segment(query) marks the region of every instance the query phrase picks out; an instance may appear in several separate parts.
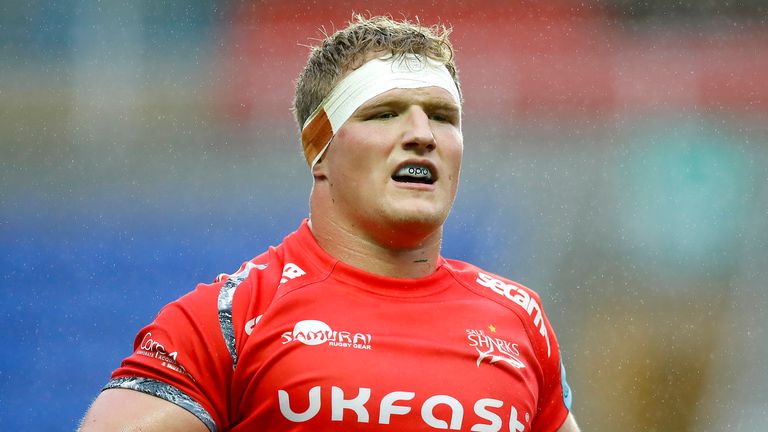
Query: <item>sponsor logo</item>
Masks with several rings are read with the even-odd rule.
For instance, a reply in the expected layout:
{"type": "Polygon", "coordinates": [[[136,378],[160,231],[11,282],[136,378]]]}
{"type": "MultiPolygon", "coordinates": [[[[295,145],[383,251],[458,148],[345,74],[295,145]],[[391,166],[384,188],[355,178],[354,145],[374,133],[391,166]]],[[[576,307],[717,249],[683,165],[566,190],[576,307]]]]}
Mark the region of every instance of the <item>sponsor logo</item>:
{"type": "Polygon", "coordinates": [[[386,425],[397,420],[397,416],[411,417],[419,416],[426,426],[438,429],[465,430],[484,432],[507,430],[511,432],[525,432],[527,424],[530,420],[530,414],[526,412],[523,421],[518,416],[518,409],[512,404],[505,405],[505,401],[491,398],[479,398],[470,408],[463,405],[458,399],[448,395],[434,395],[427,398],[419,407],[409,401],[416,399],[416,393],[409,391],[394,391],[386,394],[378,400],[371,400],[372,390],[368,388],[358,388],[356,396],[347,397],[341,387],[331,386],[330,395],[321,398],[322,386],[315,386],[310,389],[307,396],[298,401],[294,406],[307,407],[304,411],[298,412],[292,409],[291,396],[286,390],[278,389],[278,401],[281,414],[288,420],[296,423],[307,422],[319,414],[322,401],[330,401],[331,421],[345,422],[372,423],[386,425]],[[464,413],[470,410],[483,421],[472,425],[465,425],[464,413]],[[374,412],[378,411],[378,418],[370,419],[369,407],[373,407],[374,412]]]}
{"type": "Polygon", "coordinates": [[[187,371],[177,362],[178,352],[174,351],[175,352],[168,353],[163,345],[154,339],[151,332],[147,332],[142,339],[140,346],[136,351],[136,354],[157,359],[161,361],[161,365],[177,372],[191,377],[187,371]]]}
{"type": "Polygon", "coordinates": [[[295,324],[293,330],[282,334],[283,344],[298,342],[307,345],[314,346],[324,344],[328,344],[329,346],[367,350],[371,350],[371,345],[372,335],[363,333],[355,333],[347,331],[338,331],[334,330],[327,324],[321,321],[315,320],[304,320],[295,324]]]}
{"type": "Polygon", "coordinates": [[[523,309],[533,320],[533,324],[539,329],[539,333],[544,337],[547,345],[547,356],[551,357],[551,347],[546,326],[544,320],[540,305],[523,289],[512,284],[508,284],[498,279],[483,273],[479,273],[476,282],[479,284],[490,289],[494,292],[505,297],[523,309]]]}
{"type": "Polygon", "coordinates": [[[283,268],[282,277],[279,284],[283,284],[290,280],[295,279],[306,274],[305,271],[295,264],[293,263],[287,263],[283,268]]]}
{"type": "MultiPolygon", "coordinates": [[[[526,367],[520,358],[520,353],[518,349],[518,345],[500,338],[492,337],[488,335],[482,330],[466,329],[469,345],[475,348],[478,354],[477,363],[478,368],[482,362],[486,360],[491,364],[502,362],[519,369],[526,367]]],[[[494,329],[496,327],[489,326],[494,329]]]]}

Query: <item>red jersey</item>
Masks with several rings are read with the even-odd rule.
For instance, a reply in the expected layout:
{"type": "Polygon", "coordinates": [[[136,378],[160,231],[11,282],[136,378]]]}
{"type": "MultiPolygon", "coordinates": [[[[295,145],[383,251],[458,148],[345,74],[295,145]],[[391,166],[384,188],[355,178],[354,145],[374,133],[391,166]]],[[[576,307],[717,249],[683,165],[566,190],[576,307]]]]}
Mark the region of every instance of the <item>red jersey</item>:
{"type": "Polygon", "coordinates": [[[244,431],[267,430],[294,431],[343,430],[350,431],[420,431],[434,429],[485,431],[557,431],[570,410],[570,397],[555,335],[542,309],[539,297],[530,289],[462,262],[440,258],[436,272],[421,279],[394,279],[367,273],[334,259],[318,246],[305,221],[297,231],[286,237],[282,244],[244,264],[236,274],[220,276],[215,283],[203,285],[162,309],[153,323],[136,335],[135,350],[113,374],[107,388],[129,388],[160,397],[191,411],[213,431],[244,431]]]}

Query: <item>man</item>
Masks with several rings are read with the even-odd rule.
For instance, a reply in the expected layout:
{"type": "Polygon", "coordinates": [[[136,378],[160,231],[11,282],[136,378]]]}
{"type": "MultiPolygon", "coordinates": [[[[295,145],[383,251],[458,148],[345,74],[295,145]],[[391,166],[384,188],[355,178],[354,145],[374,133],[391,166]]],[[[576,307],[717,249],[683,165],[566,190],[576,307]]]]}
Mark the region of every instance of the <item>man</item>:
{"type": "Polygon", "coordinates": [[[82,430],[210,431],[281,430],[367,430],[578,431],[569,410],[570,397],[555,336],[536,294],[525,287],[462,262],[444,259],[439,255],[443,225],[456,195],[463,149],[460,92],[447,31],[379,18],[358,18],[348,27],[331,36],[314,49],[298,81],[295,110],[302,132],[303,149],[314,179],[310,202],[311,216],[280,245],[245,263],[236,274],[223,275],[165,307],[153,322],[137,335],[134,353],[118,368],[83,420],[82,430]]]}

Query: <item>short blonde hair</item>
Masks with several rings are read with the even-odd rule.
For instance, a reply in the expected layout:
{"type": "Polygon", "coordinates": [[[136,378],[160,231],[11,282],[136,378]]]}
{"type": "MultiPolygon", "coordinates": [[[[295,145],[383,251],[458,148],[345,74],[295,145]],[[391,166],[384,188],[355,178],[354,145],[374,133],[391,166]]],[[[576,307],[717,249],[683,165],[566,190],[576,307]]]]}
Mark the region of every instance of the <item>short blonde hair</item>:
{"type": "Polygon", "coordinates": [[[454,61],[454,50],[448,38],[451,29],[441,25],[426,27],[417,22],[413,23],[407,20],[396,21],[389,17],[377,16],[366,18],[361,15],[355,14],[347,27],[325,38],[319,45],[312,48],[306,65],[297,80],[294,103],[294,114],[301,130],[306,120],[332,90],[343,74],[360,66],[363,59],[371,52],[391,53],[392,55],[413,54],[423,55],[445,64],[460,92],[458,74],[454,61]]]}

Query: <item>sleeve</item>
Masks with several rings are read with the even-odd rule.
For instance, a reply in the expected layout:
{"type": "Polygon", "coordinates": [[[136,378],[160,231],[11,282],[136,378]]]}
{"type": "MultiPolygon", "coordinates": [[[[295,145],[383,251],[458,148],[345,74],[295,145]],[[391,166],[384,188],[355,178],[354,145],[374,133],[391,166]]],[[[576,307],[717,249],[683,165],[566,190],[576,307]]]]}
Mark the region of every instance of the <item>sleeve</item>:
{"type": "MultiPolygon", "coordinates": [[[[572,403],[572,394],[566,379],[566,373],[561,358],[558,342],[553,328],[543,309],[539,308],[540,314],[538,318],[534,312],[534,325],[537,325],[537,330],[545,338],[535,338],[539,341],[537,350],[537,354],[542,374],[542,386],[539,396],[537,413],[532,424],[532,430],[539,431],[555,432],[561,427],[570,411],[572,403]]],[[[531,298],[533,308],[541,304],[541,299],[534,293],[531,298]]]]}
{"type": "Polygon", "coordinates": [[[201,284],[193,291],[164,307],[153,322],[140,331],[134,340],[134,352],[122,362],[121,366],[113,372],[111,381],[104,388],[123,388],[135,390],[162,398],[189,411],[200,419],[212,432],[226,428],[228,420],[227,399],[233,372],[233,356],[226,342],[226,330],[220,308],[222,294],[227,292],[227,279],[210,285],[201,284]]]}

